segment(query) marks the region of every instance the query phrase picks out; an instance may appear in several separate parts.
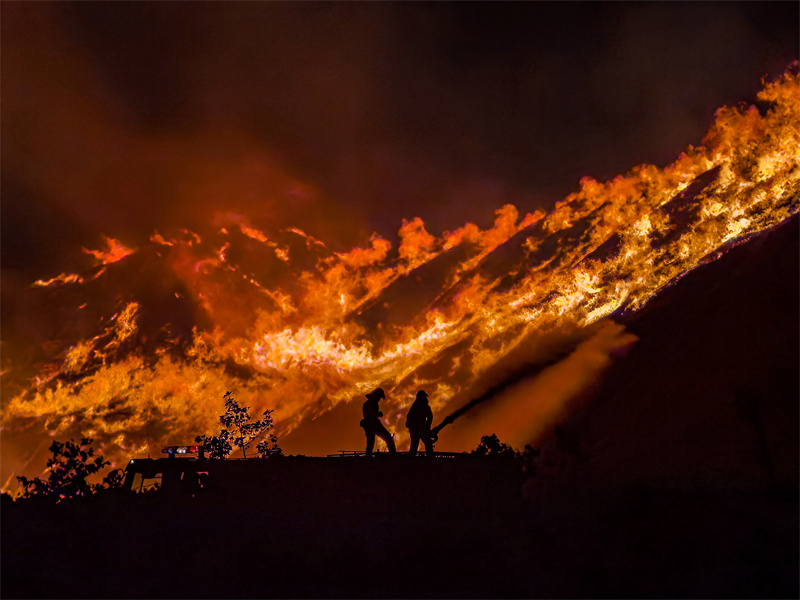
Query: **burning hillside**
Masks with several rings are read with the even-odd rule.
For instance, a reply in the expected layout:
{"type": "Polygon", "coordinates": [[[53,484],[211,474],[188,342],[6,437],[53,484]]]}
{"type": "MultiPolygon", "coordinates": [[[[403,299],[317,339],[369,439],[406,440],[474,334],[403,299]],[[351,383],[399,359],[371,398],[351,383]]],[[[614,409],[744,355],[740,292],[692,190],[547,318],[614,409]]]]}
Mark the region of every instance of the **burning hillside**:
{"type": "Polygon", "coordinates": [[[487,379],[497,366],[521,354],[525,365],[550,361],[554,346],[575,346],[603,336],[606,353],[633,342],[623,331],[602,324],[608,316],[641,308],[655,294],[698,265],[797,213],[800,202],[800,101],[796,66],[760,91],[756,105],[721,108],[701,147],[690,148],[665,169],[645,164],[605,183],[584,177],[579,188],[548,212],[521,213],[511,204],[498,209],[493,227],[483,230],[472,224],[433,236],[418,217],[401,224],[396,245],[378,235],[348,252],[336,252],[299,228],[261,230],[242,215],[226,214],[211,234],[188,231],[169,239],[154,231],[149,243],[136,249],[107,238],[107,249],[87,251],[98,264],[87,272],[46,276],[32,284],[3,333],[3,482],[9,488],[15,474],[39,470],[51,438],[89,436],[99,440],[102,454],[121,465],[130,457],[157,453],[163,445],[188,440],[215,427],[224,391],[231,390],[256,412],[273,407],[279,437],[380,385],[388,392],[388,424],[404,434],[401,420],[417,389],[427,389],[435,413],[458,407],[485,391],[487,379]]]}

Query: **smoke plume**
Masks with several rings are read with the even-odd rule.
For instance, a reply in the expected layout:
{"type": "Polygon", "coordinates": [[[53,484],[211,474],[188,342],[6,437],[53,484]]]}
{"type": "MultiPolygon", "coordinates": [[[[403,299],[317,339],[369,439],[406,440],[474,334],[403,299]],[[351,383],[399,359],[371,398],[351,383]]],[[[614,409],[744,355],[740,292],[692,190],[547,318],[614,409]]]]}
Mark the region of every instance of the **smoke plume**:
{"type": "Polygon", "coordinates": [[[528,444],[534,444],[552,429],[575,405],[577,401],[602,375],[616,357],[628,351],[638,339],[634,334],[628,333],[622,325],[607,320],[598,323],[587,332],[588,338],[583,341],[564,359],[543,369],[537,376],[524,378],[498,393],[476,417],[470,419],[459,434],[460,439],[479,440],[482,435],[494,433],[504,442],[521,449],[528,444]]]}

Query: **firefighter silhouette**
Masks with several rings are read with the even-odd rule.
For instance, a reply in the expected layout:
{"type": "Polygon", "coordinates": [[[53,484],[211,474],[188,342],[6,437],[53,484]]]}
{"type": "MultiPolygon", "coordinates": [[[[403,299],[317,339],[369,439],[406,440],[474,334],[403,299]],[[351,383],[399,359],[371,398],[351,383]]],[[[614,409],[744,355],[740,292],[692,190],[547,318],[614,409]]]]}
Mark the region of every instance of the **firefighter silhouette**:
{"type": "Polygon", "coordinates": [[[382,388],[377,388],[366,395],[367,399],[364,403],[362,409],[363,418],[360,423],[364,430],[367,438],[366,447],[366,456],[372,456],[376,436],[381,438],[386,444],[390,453],[395,453],[396,449],[393,437],[381,422],[380,419],[383,415],[379,408],[379,401],[385,398],[385,394],[382,388]]]}
{"type": "Polygon", "coordinates": [[[416,456],[417,450],[421,440],[425,446],[427,457],[433,457],[433,447],[434,435],[431,431],[431,427],[433,418],[432,411],[429,405],[427,392],[421,390],[417,392],[415,401],[412,404],[408,412],[405,426],[409,429],[411,441],[409,452],[412,456],[416,456]]]}

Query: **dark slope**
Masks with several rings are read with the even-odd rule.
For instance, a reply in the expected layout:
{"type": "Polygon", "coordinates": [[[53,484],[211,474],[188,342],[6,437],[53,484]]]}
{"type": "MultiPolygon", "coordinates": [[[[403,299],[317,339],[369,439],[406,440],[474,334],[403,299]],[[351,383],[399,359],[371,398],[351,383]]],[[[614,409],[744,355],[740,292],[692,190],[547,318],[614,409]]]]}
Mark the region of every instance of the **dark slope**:
{"type": "Polygon", "coordinates": [[[719,260],[699,268],[662,294],[626,324],[641,339],[630,353],[612,367],[584,408],[568,417],[543,444],[535,475],[525,486],[535,514],[532,529],[553,540],[539,557],[547,578],[532,587],[544,595],[584,597],[798,597],[798,499],[799,306],[798,217],[780,227],[735,248],[719,260]]]}
{"type": "Polygon", "coordinates": [[[596,487],[627,485],[703,486],[753,488],[798,486],[798,401],[800,397],[800,323],[798,217],[768,233],[730,250],[722,259],[700,267],[663,292],[640,313],[631,316],[625,325],[641,339],[625,358],[618,360],[601,382],[591,403],[559,428],[559,435],[543,444],[543,463],[561,464],[561,485],[573,480],[596,487]]]}

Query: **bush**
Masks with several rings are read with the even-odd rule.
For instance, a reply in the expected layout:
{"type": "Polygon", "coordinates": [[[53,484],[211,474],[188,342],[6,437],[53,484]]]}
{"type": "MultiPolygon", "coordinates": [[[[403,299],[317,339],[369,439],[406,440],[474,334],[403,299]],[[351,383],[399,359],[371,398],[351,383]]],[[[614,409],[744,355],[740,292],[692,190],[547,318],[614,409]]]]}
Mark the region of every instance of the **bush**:
{"type": "Polygon", "coordinates": [[[115,469],[103,478],[102,488],[108,490],[114,490],[121,489],[124,482],[125,474],[124,469],[115,469]]]}
{"type": "MultiPolygon", "coordinates": [[[[47,465],[48,478],[44,480],[38,477],[31,480],[23,476],[18,476],[17,480],[22,488],[19,498],[28,499],[34,497],[44,497],[58,501],[68,498],[80,497],[90,495],[99,489],[103,489],[103,485],[91,484],[87,481],[88,477],[98,472],[110,464],[99,455],[94,457],[94,450],[91,446],[93,440],[89,438],[82,438],[79,444],[72,440],[62,443],[54,440],[49,449],[53,456],[48,460],[47,465]]],[[[104,481],[109,480],[110,474],[104,481]]]]}
{"type": "Polygon", "coordinates": [[[538,448],[534,448],[528,444],[522,452],[517,451],[511,446],[501,442],[495,433],[489,436],[483,436],[477,448],[471,452],[472,455],[503,458],[504,459],[515,459],[521,461],[527,466],[531,465],[540,452],[538,448]]]}
{"type": "Polygon", "coordinates": [[[521,454],[510,446],[500,441],[496,434],[482,437],[477,448],[470,453],[474,455],[508,458],[518,458],[521,454]]]}

